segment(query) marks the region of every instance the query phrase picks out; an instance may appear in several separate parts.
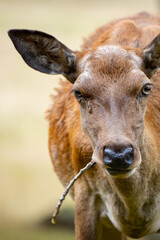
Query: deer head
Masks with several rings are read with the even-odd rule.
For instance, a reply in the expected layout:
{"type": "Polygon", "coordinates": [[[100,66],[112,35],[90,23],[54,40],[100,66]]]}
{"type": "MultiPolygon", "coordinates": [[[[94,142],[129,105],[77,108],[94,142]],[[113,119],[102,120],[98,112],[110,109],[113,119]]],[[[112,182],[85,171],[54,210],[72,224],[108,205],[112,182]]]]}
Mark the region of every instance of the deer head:
{"type": "Polygon", "coordinates": [[[67,78],[73,85],[73,91],[76,99],[80,106],[82,127],[85,133],[89,137],[93,150],[93,159],[104,167],[108,174],[117,178],[126,178],[134,173],[141,163],[141,156],[140,149],[143,144],[145,128],[145,116],[147,105],[147,100],[151,90],[152,85],[150,78],[159,67],[160,63],[159,57],[160,55],[160,34],[153,40],[150,45],[143,49],[137,50],[114,45],[102,45],[80,52],[76,52],[72,51],[54,37],[39,31],[21,30],[10,30],[9,35],[15,47],[29,66],[41,72],[49,74],[61,74],[67,78]]]}

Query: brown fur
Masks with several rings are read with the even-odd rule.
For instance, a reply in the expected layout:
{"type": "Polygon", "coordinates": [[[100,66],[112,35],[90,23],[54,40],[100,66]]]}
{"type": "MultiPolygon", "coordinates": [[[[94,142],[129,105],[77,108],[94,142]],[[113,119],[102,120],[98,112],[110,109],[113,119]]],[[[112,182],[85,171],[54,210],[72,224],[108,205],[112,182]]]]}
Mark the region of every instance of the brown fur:
{"type": "MultiPolygon", "coordinates": [[[[62,86],[63,93],[58,94],[58,97],[54,98],[54,106],[48,117],[50,124],[50,129],[49,148],[50,150],[53,143],[57,146],[57,150],[63,143],[63,152],[59,151],[59,156],[53,159],[53,154],[50,155],[57,174],[65,186],[74,175],[76,171],[77,173],[85,164],[91,160],[92,152],[91,146],[86,136],[83,132],[80,125],[80,116],[79,107],[72,94],[68,95],[72,88],[71,84],[65,81],[62,86]],[[51,134],[52,130],[59,131],[57,129],[61,128],[61,121],[56,122],[56,116],[62,108],[64,109],[63,114],[65,113],[65,121],[62,133],[51,134]],[[64,136],[65,133],[65,139],[69,141],[69,142],[61,140],[64,136]],[[65,170],[70,166],[70,171],[65,170]],[[63,153],[64,151],[66,158],[64,157],[63,153]]],[[[160,24],[160,19],[156,18],[144,13],[142,13],[133,18],[121,20],[116,22],[112,25],[107,25],[99,30],[87,40],[83,46],[85,54],[89,53],[85,50],[89,47],[94,50],[98,46],[108,44],[117,44],[122,46],[125,48],[137,49],[142,48],[149,44],[152,39],[160,32],[160,27],[155,24],[160,24]]],[[[158,138],[160,129],[159,124],[160,120],[159,107],[160,106],[159,89],[160,82],[157,74],[153,79],[153,82],[156,82],[157,90],[153,92],[149,98],[148,105],[148,109],[146,117],[148,123],[152,122],[152,129],[154,137],[152,140],[153,149],[157,148],[158,138]]],[[[79,225],[79,221],[85,217],[86,219],[86,209],[90,207],[85,204],[89,201],[90,193],[87,197],[86,187],[79,192],[80,183],[75,185],[75,190],[78,190],[79,194],[76,203],[79,202],[84,206],[84,216],[83,216],[81,207],[78,206],[80,213],[77,213],[76,223],[79,225]],[[85,193],[87,200],[83,199],[82,202],[78,199],[83,198],[85,193]]],[[[95,184],[94,174],[96,175],[101,174],[98,178],[101,184],[106,181],[106,175],[103,180],[103,175],[100,169],[96,168],[87,172],[83,180],[88,182],[86,186],[91,184],[92,181],[92,186],[87,189],[96,189],[95,184]],[[89,178],[93,180],[88,180],[89,178]]],[[[116,72],[114,67],[109,66],[104,71],[110,70],[102,74],[117,74],[118,77],[125,65],[127,72],[129,67],[126,62],[121,62],[121,60],[115,59],[116,72]],[[118,62],[123,65],[119,67],[118,62]]],[[[106,67],[107,58],[105,62],[95,62],[94,68],[98,72],[103,72],[104,70],[103,63],[106,67]]],[[[91,235],[87,237],[86,233],[80,232],[76,239],[91,239],[91,235]],[[82,235],[86,236],[83,238],[82,235]]],[[[90,226],[86,226],[86,222],[90,223],[90,218],[89,220],[84,222],[85,226],[81,226],[80,231],[90,228],[90,226]]],[[[148,177],[144,172],[144,186],[146,185],[145,182],[148,177]]],[[[140,184],[140,180],[135,178],[134,180],[136,184],[140,184]]],[[[127,192],[126,184],[124,180],[124,186],[127,195],[127,192]]],[[[151,169],[151,161],[147,167],[151,169]]],[[[109,238],[105,237],[105,239],[112,239],[111,234],[109,238]]],[[[82,50],[80,57],[84,55],[82,50]]],[[[136,188],[134,194],[136,198],[136,188]]],[[[93,92],[93,83],[91,86],[93,92]]],[[[152,187],[155,184],[153,180],[152,187]]],[[[135,188],[135,183],[132,187],[135,188]]],[[[107,189],[107,182],[106,184],[105,183],[107,189]]]]}

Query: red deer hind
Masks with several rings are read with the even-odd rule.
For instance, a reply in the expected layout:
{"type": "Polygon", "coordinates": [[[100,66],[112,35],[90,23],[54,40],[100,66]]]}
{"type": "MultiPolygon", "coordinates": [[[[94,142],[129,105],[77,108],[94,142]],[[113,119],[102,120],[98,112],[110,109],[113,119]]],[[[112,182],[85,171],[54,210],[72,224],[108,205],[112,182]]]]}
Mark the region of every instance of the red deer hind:
{"type": "Polygon", "coordinates": [[[77,240],[110,240],[117,239],[137,238],[160,231],[160,72],[158,71],[160,64],[160,18],[145,13],[141,13],[134,16],[114,21],[100,28],[85,41],[81,51],[77,52],[72,51],[54,37],[43,32],[27,30],[10,30],[9,35],[15,47],[29,66],[41,72],[51,74],[61,74],[67,79],[61,82],[61,87],[54,99],[54,106],[48,111],[49,129],[49,149],[54,169],[64,186],[72,179],[74,175],[92,159],[96,164],[82,175],[76,182],[71,193],[75,201],[75,231],[77,240]]]}

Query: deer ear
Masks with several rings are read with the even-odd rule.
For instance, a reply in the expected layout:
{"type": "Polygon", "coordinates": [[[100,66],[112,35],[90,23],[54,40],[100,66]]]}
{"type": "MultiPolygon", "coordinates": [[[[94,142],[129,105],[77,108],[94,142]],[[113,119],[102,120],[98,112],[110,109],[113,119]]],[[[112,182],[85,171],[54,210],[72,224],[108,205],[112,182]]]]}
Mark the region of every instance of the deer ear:
{"type": "Polygon", "coordinates": [[[143,51],[143,58],[144,62],[145,70],[144,70],[146,74],[149,78],[153,76],[156,71],[160,68],[160,33],[143,51]]]}
{"type": "Polygon", "coordinates": [[[76,70],[76,53],[72,51],[54,37],[45,33],[39,31],[25,30],[10,30],[8,33],[16,49],[21,55],[25,62],[31,67],[41,72],[49,74],[61,74],[65,76],[70,82],[74,83],[77,77],[76,70]]]}

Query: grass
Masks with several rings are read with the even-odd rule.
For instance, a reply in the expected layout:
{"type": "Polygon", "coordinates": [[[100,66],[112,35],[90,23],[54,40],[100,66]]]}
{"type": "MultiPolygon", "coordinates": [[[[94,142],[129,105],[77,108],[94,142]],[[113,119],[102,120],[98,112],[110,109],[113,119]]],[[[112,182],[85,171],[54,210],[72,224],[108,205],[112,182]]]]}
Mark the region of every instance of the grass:
{"type": "MultiPolygon", "coordinates": [[[[31,225],[47,216],[51,216],[55,205],[63,189],[56,176],[53,172],[47,149],[47,140],[48,125],[44,118],[45,112],[50,103],[49,95],[53,92],[53,88],[58,86],[58,77],[45,75],[32,70],[23,62],[21,58],[15,50],[7,35],[7,31],[12,28],[21,28],[38,29],[54,35],[72,49],[78,49],[82,42],[82,37],[87,35],[95,30],[99,26],[113,19],[136,13],[143,10],[155,13],[159,11],[156,0],[142,0],[137,2],[134,0],[119,0],[107,1],[103,0],[83,1],[75,1],[71,0],[67,1],[35,0],[15,0],[11,1],[7,0],[1,0],[0,5],[0,50],[1,54],[0,63],[1,68],[0,87],[0,101],[1,105],[0,116],[0,187],[0,209],[1,215],[0,228],[1,226],[0,239],[4,240],[11,239],[29,239],[31,240],[52,238],[58,240],[62,236],[71,239],[67,232],[62,232],[53,237],[53,232],[45,229],[27,230],[21,230],[21,226],[27,225],[31,225]],[[20,230],[14,231],[14,226],[20,230]]],[[[73,203],[68,196],[64,204],[64,208],[73,207],[73,203]]]]}

